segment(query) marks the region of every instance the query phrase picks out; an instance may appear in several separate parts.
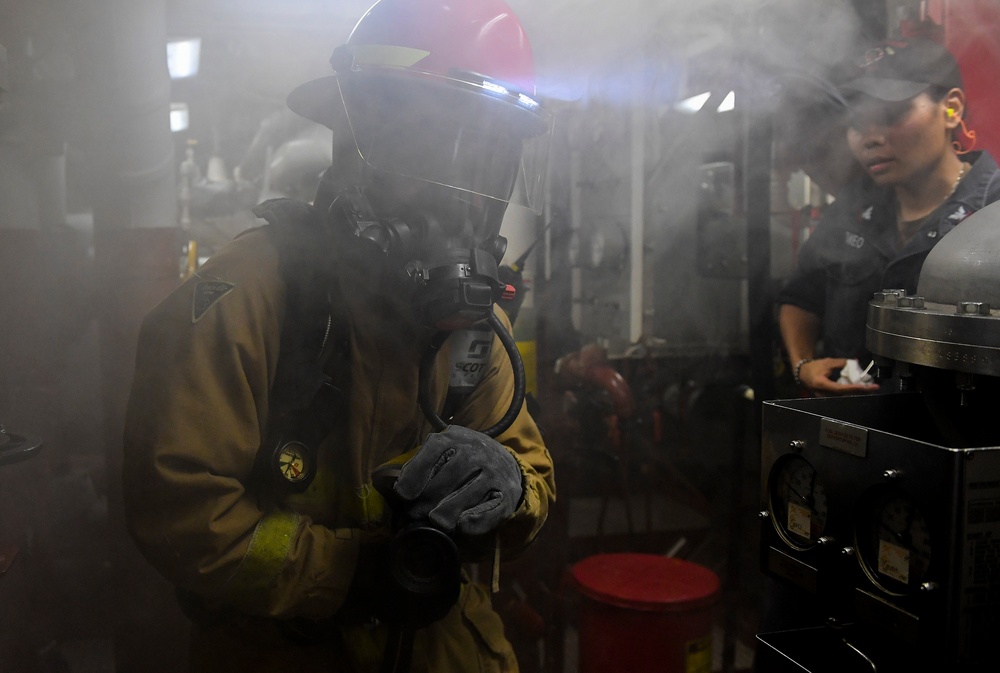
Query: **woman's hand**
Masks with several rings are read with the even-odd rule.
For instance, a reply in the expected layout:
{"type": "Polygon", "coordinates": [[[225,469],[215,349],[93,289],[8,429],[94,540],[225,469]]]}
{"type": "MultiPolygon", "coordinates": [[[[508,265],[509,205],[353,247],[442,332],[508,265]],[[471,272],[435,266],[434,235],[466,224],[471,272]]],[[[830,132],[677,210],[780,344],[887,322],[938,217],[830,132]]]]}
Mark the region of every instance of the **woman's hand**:
{"type": "Polygon", "coordinates": [[[799,366],[798,379],[800,386],[815,396],[845,395],[871,393],[880,389],[877,383],[865,383],[843,384],[836,381],[831,376],[837,377],[841,369],[846,366],[847,360],[843,358],[819,358],[804,362],[799,366]]]}

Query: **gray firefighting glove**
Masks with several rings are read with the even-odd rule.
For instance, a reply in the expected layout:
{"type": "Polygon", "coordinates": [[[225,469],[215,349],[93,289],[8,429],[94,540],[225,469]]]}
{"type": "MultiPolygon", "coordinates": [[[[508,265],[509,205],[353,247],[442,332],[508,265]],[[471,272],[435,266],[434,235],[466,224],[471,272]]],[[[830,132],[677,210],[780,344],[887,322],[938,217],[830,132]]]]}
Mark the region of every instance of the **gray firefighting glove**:
{"type": "Polygon", "coordinates": [[[394,487],[395,493],[409,504],[405,517],[412,521],[428,520],[443,532],[475,536],[490,533],[514,513],[523,495],[521,470],[515,458],[506,448],[485,434],[460,426],[449,426],[443,431],[430,434],[416,455],[403,466],[394,487]]]}

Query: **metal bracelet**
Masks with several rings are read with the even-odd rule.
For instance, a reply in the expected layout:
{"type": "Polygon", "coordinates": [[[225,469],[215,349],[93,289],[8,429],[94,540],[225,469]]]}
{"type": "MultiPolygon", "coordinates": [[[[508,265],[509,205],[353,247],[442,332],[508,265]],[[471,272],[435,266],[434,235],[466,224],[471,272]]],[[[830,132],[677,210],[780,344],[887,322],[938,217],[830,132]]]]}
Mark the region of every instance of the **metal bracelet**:
{"type": "Polygon", "coordinates": [[[811,362],[815,360],[815,358],[803,358],[796,362],[792,370],[793,377],[794,381],[797,386],[802,386],[802,383],[800,379],[800,371],[802,366],[807,363],[811,362]]]}

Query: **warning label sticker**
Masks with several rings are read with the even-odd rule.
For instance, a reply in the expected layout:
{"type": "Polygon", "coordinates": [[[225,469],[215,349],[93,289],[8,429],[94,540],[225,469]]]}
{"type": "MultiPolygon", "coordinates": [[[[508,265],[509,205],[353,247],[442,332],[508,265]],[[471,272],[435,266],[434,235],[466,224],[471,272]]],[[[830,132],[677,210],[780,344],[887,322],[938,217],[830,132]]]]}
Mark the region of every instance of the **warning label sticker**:
{"type": "Polygon", "coordinates": [[[789,503],[788,507],[787,528],[789,532],[807,540],[811,540],[811,512],[808,508],[796,503],[789,503]]]}
{"type": "Polygon", "coordinates": [[[910,551],[904,548],[884,540],[879,540],[878,572],[888,577],[904,584],[908,584],[909,580],[910,556],[910,551]]]}

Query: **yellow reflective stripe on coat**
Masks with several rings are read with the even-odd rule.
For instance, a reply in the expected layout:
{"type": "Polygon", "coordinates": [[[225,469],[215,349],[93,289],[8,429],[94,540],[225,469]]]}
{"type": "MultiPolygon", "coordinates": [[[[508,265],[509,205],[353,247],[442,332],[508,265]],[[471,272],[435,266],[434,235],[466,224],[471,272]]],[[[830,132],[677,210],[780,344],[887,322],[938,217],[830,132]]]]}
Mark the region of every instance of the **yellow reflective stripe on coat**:
{"type": "Polygon", "coordinates": [[[300,525],[300,516],[293,512],[279,511],[268,514],[257,524],[249,546],[236,572],[227,584],[227,592],[235,596],[249,592],[262,592],[267,591],[284,566],[294,544],[300,525]]]}
{"type": "Polygon", "coordinates": [[[386,503],[381,494],[369,483],[355,489],[345,487],[336,481],[335,471],[319,469],[313,481],[305,492],[286,496],[283,500],[285,506],[310,516],[314,522],[318,522],[329,527],[351,527],[369,531],[386,525],[386,503]]]}
{"type": "Polygon", "coordinates": [[[370,531],[387,524],[386,517],[387,506],[383,496],[369,483],[356,490],[351,502],[355,509],[354,513],[362,528],[370,531]]]}

